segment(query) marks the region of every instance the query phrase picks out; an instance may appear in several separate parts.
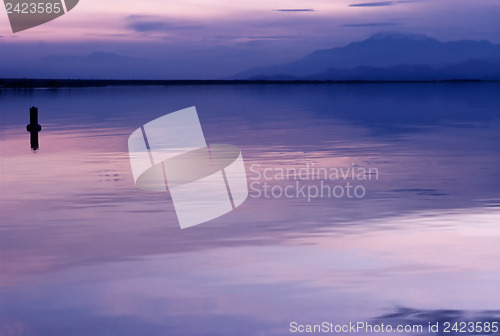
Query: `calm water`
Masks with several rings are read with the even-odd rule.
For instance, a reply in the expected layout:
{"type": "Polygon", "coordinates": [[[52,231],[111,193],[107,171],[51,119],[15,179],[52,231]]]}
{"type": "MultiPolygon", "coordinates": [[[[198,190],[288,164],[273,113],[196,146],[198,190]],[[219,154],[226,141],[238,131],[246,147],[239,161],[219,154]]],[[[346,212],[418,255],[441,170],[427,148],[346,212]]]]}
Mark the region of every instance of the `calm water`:
{"type": "MultiPolygon", "coordinates": [[[[0,91],[1,188],[0,265],[0,335],[289,335],[292,320],[300,323],[378,321],[409,323],[451,319],[488,320],[500,318],[500,99],[500,84],[369,84],[365,85],[213,86],[152,87],[0,91]],[[132,131],[154,118],[195,104],[208,143],[232,143],[242,150],[250,183],[256,183],[246,203],[228,215],[190,229],[180,230],[168,193],[143,192],[135,187],[128,159],[127,140],[132,131]],[[265,172],[309,166],[340,169],[374,168],[379,175],[366,180],[348,180],[366,191],[365,197],[281,197],[257,195],[265,172]],[[33,153],[25,127],[31,105],[39,106],[42,131],[39,135],[40,149],[33,153]]],[[[282,188],[297,182],[290,179],[267,181],[271,187],[282,188]]],[[[309,178],[298,181],[307,187],[321,184],[309,170],[309,178]]],[[[328,185],[345,185],[346,181],[328,181],[328,185]]]]}

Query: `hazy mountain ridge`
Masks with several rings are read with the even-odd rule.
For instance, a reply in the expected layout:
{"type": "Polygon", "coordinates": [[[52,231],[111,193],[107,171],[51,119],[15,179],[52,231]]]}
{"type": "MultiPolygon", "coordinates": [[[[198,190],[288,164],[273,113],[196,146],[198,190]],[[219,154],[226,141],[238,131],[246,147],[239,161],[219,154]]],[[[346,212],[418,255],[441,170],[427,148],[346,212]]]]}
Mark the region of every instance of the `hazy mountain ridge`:
{"type": "Polygon", "coordinates": [[[379,33],[363,41],[350,43],[344,47],[316,51],[303,58],[291,63],[253,69],[238,74],[232,77],[239,79],[292,79],[355,80],[426,80],[471,79],[498,80],[498,65],[500,58],[500,45],[496,45],[486,41],[477,41],[465,40],[444,42],[422,35],[409,35],[393,33],[379,33]]]}

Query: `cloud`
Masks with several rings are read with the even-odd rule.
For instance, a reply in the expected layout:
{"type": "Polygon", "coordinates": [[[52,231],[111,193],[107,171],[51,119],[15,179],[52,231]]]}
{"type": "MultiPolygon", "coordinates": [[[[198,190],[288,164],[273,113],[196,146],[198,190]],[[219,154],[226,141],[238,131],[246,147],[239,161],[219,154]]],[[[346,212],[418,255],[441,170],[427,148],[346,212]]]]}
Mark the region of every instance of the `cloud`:
{"type": "Polygon", "coordinates": [[[259,40],[268,40],[285,39],[289,39],[294,38],[297,36],[289,35],[279,35],[259,36],[247,36],[241,35],[243,36],[219,36],[219,38],[226,39],[240,39],[259,40]]]}
{"type": "Polygon", "coordinates": [[[200,26],[188,22],[176,20],[169,20],[166,18],[154,16],[131,15],[126,18],[127,24],[127,28],[136,32],[166,32],[174,30],[187,29],[200,28],[200,26]]]}
{"type": "Polygon", "coordinates": [[[393,1],[384,1],[382,2],[376,2],[362,3],[350,4],[349,7],[376,7],[387,6],[391,6],[395,4],[395,2],[393,1]]]}
{"type": "Polygon", "coordinates": [[[394,22],[375,22],[371,23],[363,23],[345,24],[344,24],[340,26],[347,27],[372,27],[391,26],[395,26],[400,25],[400,23],[394,22]]]}
{"type": "Polygon", "coordinates": [[[398,1],[388,1],[374,2],[360,3],[350,4],[349,7],[378,7],[391,6],[399,4],[415,3],[423,1],[421,0],[400,0],[398,1]]]}
{"type": "Polygon", "coordinates": [[[278,9],[274,11],[283,12],[315,12],[315,10],[313,9],[278,9]]]}

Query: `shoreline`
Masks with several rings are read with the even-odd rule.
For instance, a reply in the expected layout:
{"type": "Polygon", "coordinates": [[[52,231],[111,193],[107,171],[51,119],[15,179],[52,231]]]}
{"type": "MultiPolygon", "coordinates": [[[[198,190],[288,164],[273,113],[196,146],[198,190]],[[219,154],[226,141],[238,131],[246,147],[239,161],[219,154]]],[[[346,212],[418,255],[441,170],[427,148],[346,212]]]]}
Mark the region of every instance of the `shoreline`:
{"type": "Polygon", "coordinates": [[[203,85],[286,85],[309,84],[379,84],[400,83],[404,84],[409,83],[499,83],[500,81],[472,80],[440,80],[418,81],[380,81],[358,80],[334,81],[336,80],[120,80],[98,79],[49,79],[11,78],[0,79],[0,89],[20,89],[43,88],[73,88],[96,87],[121,86],[171,86],[190,85],[194,86],[203,85]]]}

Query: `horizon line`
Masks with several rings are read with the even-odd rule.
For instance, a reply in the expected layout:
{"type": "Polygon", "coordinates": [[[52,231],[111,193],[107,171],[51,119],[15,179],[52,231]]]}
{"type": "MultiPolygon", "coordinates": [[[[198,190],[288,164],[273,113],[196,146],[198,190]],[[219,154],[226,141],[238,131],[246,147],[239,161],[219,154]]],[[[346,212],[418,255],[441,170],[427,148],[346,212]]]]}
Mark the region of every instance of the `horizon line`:
{"type": "Polygon", "coordinates": [[[270,84],[274,85],[289,84],[363,84],[403,83],[500,83],[500,80],[464,79],[434,80],[276,80],[254,79],[256,80],[240,79],[225,80],[217,79],[171,79],[167,80],[161,79],[154,80],[146,79],[62,79],[18,78],[0,78],[0,89],[33,88],[62,88],[95,87],[122,86],[151,86],[184,85],[235,85],[270,84]]]}

